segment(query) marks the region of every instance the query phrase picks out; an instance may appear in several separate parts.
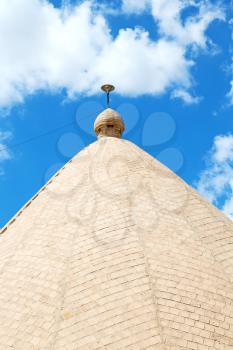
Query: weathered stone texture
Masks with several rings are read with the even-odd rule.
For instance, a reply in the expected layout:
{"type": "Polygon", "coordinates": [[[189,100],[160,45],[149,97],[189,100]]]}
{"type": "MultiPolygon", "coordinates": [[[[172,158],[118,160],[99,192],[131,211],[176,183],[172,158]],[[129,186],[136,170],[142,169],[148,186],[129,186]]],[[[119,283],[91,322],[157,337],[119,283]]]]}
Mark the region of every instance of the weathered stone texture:
{"type": "Polygon", "coordinates": [[[22,210],[3,230],[0,241],[0,350],[158,350],[182,350],[186,349],[203,350],[233,350],[233,224],[221,213],[206,202],[179,178],[147,154],[128,141],[110,137],[103,137],[82,151],[57,174],[22,210]]]}

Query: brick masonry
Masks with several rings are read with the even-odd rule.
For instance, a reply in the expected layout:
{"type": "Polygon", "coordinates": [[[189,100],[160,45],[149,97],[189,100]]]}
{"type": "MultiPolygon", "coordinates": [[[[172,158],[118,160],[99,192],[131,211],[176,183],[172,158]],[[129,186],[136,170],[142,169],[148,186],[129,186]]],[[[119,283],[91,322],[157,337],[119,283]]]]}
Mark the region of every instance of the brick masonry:
{"type": "Polygon", "coordinates": [[[209,204],[172,172],[129,141],[108,137],[103,137],[82,151],[58,173],[52,179],[3,229],[0,241],[0,350],[182,350],[186,349],[201,350],[233,350],[233,223],[209,204]]]}

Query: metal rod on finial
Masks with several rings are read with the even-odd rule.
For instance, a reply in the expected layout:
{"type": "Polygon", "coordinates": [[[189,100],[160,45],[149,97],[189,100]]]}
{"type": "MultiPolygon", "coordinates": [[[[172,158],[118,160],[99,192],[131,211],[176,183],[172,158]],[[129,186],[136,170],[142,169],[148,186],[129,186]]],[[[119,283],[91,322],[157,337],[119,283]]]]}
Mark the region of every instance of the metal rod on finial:
{"type": "Polygon", "coordinates": [[[107,106],[109,109],[110,103],[110,93],[115,90],[115,87],[112,85],[110,84],[106,84],[102,86],[101,89],[106,93],[107,97],[107,106]]]}

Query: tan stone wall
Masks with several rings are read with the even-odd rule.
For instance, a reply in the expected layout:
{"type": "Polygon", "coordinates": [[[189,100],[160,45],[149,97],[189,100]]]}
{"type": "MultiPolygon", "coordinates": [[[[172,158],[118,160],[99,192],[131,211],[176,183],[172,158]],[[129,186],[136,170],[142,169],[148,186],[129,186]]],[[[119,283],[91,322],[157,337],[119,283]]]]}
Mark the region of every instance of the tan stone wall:
{"type": "Polygon", "coordinates": [[[7,227],[0,239],[0,350],[121,350],[163,349],[170,350],[195,349],[199,350],[224,349],[233,349],[233,223],[202,199],[181,180],[158,162],[129,142],[113,138],[103,138],[83,151],[61,170],[52,180],[7,227]]]}

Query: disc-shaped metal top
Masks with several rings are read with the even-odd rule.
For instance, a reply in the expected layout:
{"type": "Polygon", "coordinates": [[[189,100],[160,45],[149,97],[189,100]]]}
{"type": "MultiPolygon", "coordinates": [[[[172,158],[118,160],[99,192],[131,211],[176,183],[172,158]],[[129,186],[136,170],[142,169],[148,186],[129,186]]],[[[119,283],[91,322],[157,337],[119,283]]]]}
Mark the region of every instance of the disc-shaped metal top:
{"type": "Polygon", "coordinates": [[[109,93],[115,90],[115,87],[113,85],[109,84],[105,84],[100,88],[107,93],[109,93]]]}

